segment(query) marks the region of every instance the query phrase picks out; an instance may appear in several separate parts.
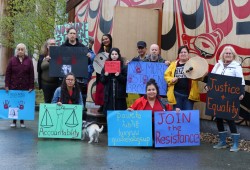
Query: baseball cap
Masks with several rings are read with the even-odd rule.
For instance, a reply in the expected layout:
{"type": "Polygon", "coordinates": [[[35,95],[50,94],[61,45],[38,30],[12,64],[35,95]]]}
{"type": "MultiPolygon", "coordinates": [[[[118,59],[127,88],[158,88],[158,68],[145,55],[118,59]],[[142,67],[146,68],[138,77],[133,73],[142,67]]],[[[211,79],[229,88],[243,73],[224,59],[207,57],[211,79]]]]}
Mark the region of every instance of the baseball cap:
{"type": "Polygon", "coordinates": [[[142,41],[138,41],[137,43],[137,47],[141,47],[145,48],[147,46],[146,43],[147,42],[142,41]]]}

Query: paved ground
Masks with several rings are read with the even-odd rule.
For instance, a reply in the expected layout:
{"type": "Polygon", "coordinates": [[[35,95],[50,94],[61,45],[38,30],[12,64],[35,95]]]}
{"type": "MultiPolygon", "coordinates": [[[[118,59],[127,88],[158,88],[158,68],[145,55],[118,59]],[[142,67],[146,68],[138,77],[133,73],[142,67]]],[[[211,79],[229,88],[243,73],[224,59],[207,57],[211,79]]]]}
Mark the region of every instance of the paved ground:
{"type": "Polygon", "coordinates": [[[217,169],[223,170],[224,169],[250,169],[250,153],[246,152],[230,153],[229,149],[221,150],[214,150],[211,145],[202,143],[201,146],[195,147],[184,147],[164,148],[158,149],[150,148],[146,149],[133,147],[107,147],[107,134],[101,134],[99,144],[88,144],[87,141],[54,139],[37,139],[37,122],[38,114],[36,111],[36,121],[26,121],[27,128],[21,129],[20,127],[14,128],[9,127],[10,121],[6,120],[0,120],[0,169],[3,170],[8,169],[13,170],[17,169],[21,170],[26,169],[42,169],[46,170],[53,169],[53,170],[60,169],[179,169],[200,169],[204,170],[217,169]]]}

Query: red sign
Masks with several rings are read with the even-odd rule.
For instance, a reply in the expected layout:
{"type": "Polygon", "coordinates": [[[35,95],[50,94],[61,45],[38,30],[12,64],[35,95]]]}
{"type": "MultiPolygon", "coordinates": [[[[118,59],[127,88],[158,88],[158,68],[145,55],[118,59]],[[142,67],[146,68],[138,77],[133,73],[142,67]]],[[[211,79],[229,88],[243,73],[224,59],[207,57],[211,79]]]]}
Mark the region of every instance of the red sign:
{"type": "Polygon", "coordinates": [[[121,69],[120,71],[121,66],[120,65],[120,61],[105,61],[105,72],[111,73],[115,73],[119,72],[120,74],[121,69]]]}

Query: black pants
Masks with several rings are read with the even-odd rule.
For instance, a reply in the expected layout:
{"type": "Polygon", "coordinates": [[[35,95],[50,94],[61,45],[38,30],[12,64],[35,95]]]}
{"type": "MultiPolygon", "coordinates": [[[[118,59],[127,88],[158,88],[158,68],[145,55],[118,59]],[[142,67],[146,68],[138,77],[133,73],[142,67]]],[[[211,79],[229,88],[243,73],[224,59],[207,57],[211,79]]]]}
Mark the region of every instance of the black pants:
{"type": "MultiPolygon", "coordinates": [[[[23,124],[24,124],[24,120],[20,120],[20,123],[23,124]]],[[[14,122],[16,125],[17,120],[13,120],[13,124],[14,122]]]]}
{"type": "MultiPolygon", "coordinates": [[[[226,120],[230,129],[230,132],[233,133],[237,133],[237,130],[236,125],[234,121],[235,120],[226,120]]],[[[216,118],[217,127],[219,132],[221,132],[225,131],[224,126],[223,119],[219,118],[216,118]]]]}
{"type": "Polygon", "coordinates": [[[46,85],[48,84],[43,84],[42,87],[43,92],[44,96],[44,102],[47,103],[51,103],[54,93],[57,87],[59,87],[58,84],[46,85]]]}

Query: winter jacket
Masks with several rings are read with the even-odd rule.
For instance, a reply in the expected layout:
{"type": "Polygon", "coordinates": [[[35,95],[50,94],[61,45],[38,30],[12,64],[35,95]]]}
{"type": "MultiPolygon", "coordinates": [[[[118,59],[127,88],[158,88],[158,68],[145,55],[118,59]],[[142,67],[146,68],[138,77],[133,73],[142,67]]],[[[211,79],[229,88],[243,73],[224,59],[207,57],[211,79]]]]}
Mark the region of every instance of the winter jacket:
{"type": "Polygon", "coordinates": [[[102,71],[100,80],[104,86],[104,101],[107,101],[108,98],[110,94],[109,95],[109,90],[113,85],[113,78],[115,81],[115,98],[126,98],[127,96],[126,90],[127,72],[127,68],[126,66],[122,66],[121,72],[118,77],[113,74],[112,73],[107,76],[104,75],[105,72],[104,69],[102,71]]]}
{"type": "Polygon", "coordinates": [[[14,56],[14,57],[11,58],[9,62],[6,70],[5,81],[5,87],[7,87],[11,90],[25,90],[34,89],[34,72],[33,63],[31,59],[27,56],[24,57],[22,63],[20,62],[19,58],[14,56]]]}
{"type": "Polygon", "coordinates": [[[239,63],[234,60],[227,66],[225,68],[222,60],[219,60],[218,63],[216,63],[211,72],[211,73],[224,75],[229,76],[238,77],[242,78],[242,85],[245,85],[245,82],[242,70],[242,68],[239,63]]]}

